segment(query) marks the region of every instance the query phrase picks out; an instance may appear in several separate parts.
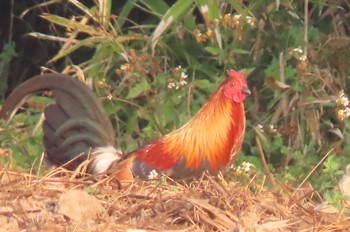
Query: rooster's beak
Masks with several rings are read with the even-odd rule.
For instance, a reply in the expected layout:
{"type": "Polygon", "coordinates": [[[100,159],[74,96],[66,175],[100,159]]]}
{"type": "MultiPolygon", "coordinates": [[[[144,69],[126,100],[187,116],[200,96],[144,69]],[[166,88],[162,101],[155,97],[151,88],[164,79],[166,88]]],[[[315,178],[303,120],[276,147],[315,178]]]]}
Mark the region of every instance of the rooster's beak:
{"type": "Polygon", "coordinates": [[[242,87],[241,91],[246,94],[248,95],[252,94],[251,93],[248,87],[247,86],[243,86],[245,87],[242,87]]]}

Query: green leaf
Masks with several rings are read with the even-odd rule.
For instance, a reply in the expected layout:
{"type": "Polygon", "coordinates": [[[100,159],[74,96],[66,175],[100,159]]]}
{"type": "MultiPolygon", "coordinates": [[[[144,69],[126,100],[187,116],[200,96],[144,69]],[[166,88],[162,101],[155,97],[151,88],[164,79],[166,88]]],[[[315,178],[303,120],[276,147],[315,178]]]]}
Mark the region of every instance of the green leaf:
{"type": "Polygon", "coordinates": [[[151,0],[142,0],[142,3],[148,7],[151,11],[153,13],[160,16],[164,15],[169,8],[168,4],[164,1],[158,0],[157,1],[151,0]]]}
{"type": "Polygon", "coordinates": [[[337,157],[336,155],[333,155],[329,156],[327,160],[324,163],[325,169],[324,167],[323,172],[329,175],[333,175],[335,171],[339,170],[340,166],[340,162],[338,162],[337,157]]]}
{"type": "Polygon", "coordinates": [[[172,5],[163,17],[161,21],[153,33],[152,38],[152,51],[155,48],[157,41],[159,38],[168,28],[174,21],[179,20],[179,17],[184,14],[188,12],[190,8],[193,4],[194,0],[177,0],[174,5],[172,5]]]}
{"type": "Polygon", "coordinates": [[[139,108],[137,111],[137,116],[143,119],[145,119],[149,121],[152,121],[153,119],[151,115],[143,108],[139,108]]]}
{"type": "Polygon", "coordinates": [[[241,6],[245,6],[243,4],[236,0],[231,0],[229,1],[231,5],[234,9],[240,13],[242,13],[244,8],[241,6]]]}
{"type": "Polygon", "coordinates": [[[128,93],[126,97],[127,98],[129,99],[134,98],[138,96],[143,93],[147,92],[150,88],[150,87],[149,83],[145,80],[142,80],[142,82],[136,84],[130,88],[128,93]]]}
{"type": "Polygon", "coordinates": [[[35,96],[31,97],[31,100],[34,102],[47,105],[52,103],[53,101],[53,99],[48,97],[38,96],[35,96]]]}
{"type": "Polygon", "coordinates": [[[215,56],[220,55],[224,54],[223,53],[223,50],[217,47],[205,47],[204,49],[209,53],[215,56]]]}
{"type": "Polygon", "coordinates": [[[92,35],[102,35],[103,33],[99,30],[97,30],[97,28],[92,27],[88,25],[81,24],[81,23],[77,21],[64,18],[56,15],[45,14],[41,17],[51,22],[64,27],[77,30],[77,31],[85,33],[92,35]]]}
{"type": "Polygon", "coordinates": [[[244,159],[244,161],[248,162],[254,165],[255,168],[259,170],[263,170],[264,168],[260,157],[252,156],[248,155],[250,156],[246,156],[242,159],[244,159]]]}
{"type": "Polygon", "coordinates": [[[285,155],[288,154],[290,150],[289,147],[285,146],[282,146],[280,150],[281,153],[285,155]]]}
{"type": "Polygon", "coordinates": [[[212,20],[217,19],[220,17],[219,1],[215,1],[201,0],[196,0],[197,4],[200,6],[201,10],[201,12],[208,15],[208,19],[212,21],[212,20]]]}
{"type": "Polygon", "coordinates": [[[125,22],[125,21],[130,13],[134,7],[136,0],[128,0],[130,1],[126,1],[126,2],[122,8],[122,9],[118,16],[117,23],[118,27],[121,28],[122,28],[125,22]]]}
{"type": "Polygon", "coordinates": [[[106,30],[109,28],[110,23],[111,7],[112,5],[111,0],[104,0],[102,1],[98,1],[99,3],[99,14],[100,18],[99,22],[103,25],[105,31],[106,30]]]}
{"type": "Polygon", "coordinates": [[[213,88],[213,84],[208,81],[210,80],[204,79],[197,79],[193,81],[193,84],[201,89],[209,90],[213,88]]]}
{"type": "Polygon", "coordinates": [[[0,60],[1,64],[3,62],[9,62],[13,57],[17,55],[15,49],[15,44],[13,42],[9,42],[11,43],[8,43],[3,46],[3,50],[0,54],[0,60]]]}
{"type": "Polygon", "coordinates": [[[126,131],[128,134],[132,134],[134,132],[137,127],[137,115],[135,112],[131,114],[129,118],[128,116],[127,125],[126,131]]]}
{"type": "Polygon", "coordinates": [[[15,44],[10,42],[11,43],[8,43],[3,46],[3,50],[0,54],[0,99],[3,99],[6,91],[7,85],[8,73],[11,60],[17,55],[15,49],[15,44]]]}
{"type": "Polygon", "coordinates": [[[169,99],[169,96],[168,98],[164,98],[166,99],[164,103],[159,106],[158,114],[159,114],[163,117],[163,121],[166,123],[164,124],[176,122],[177,120],[177,115],[175,111],[175,107],[174,102],[169,99]]]}
{"type": "Polygon", "coordinates": [[[241,49],[234,49],[233,48],[232,53],[241,54],[250,54],[250,51],[245,50],[241,49]]]}
{"type": "Polygon", "coordinates": [[[95,44],[106,42],[106,38],[104,37],[98,37],[94,36],[96,37],[90,37],[84,40],[82,40],[78,42],[74,45],[65,50],[61,51],[49,61],[52,62],[57,60],[63,57],[68,55],[83,46],[91,47],[95,44]]]}
{"type": "Polygon", "coordinates": [[[92,18],[96,21],[97,21],[97,20],[94,15],[94,10],[93,8],[91,9],[86,6],[80,2],[76,0],[69,0],[69,2],[73,4],[81,10],[88,16],[92,18]]]}

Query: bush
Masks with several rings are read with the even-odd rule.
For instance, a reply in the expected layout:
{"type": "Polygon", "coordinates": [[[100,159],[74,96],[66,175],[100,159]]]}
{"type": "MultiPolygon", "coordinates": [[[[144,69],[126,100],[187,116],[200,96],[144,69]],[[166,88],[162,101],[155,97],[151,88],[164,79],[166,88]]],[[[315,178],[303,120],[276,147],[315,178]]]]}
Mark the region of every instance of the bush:
{"type": "MultiPolygon", "coordinates": [[[[93,85],[115,127],[118,144],[124,152],[129,152],[150,140],[167,133],[187,122],[201,107],[224,78],[226,69],[246,69],[247,78],[253,94],[246,102],[247,116],[247,130],[244,146],[237,162],[249,161],[257,168],[265,172],[256,140],[260,141],[269,167],[286,185],[296,187],[308,176],[307,182],[323,193],[337,190],[337,181],[349,159],[348,123],[345,118],[345,125],[336,118],[336,101],[339,91],[349,84],[349,48],[349,28],[345,3],[340,2],[312,1],[305,7],[304,2],[282,1],[278,6],[276,1],[238,1],[178,0],[170,4],[166,1],[135,0],[114,6],[110,0],[96,2],[94,6],[86,6],[82,2],[70,0],[69,4],[77,13],[68,18],[53,14],[42,15],[49,23],[58,26],[57,35],[29,34],[38,38],[64,42],[60,51],[50,61],[65,60],[65,73],[78,76],[86,82],[93,85]],[[92,51],[90,56],[85,56],[87,50],[92,51]]],[[[16,144],[13,151],[26,150],[29,154],[37,153],[38,146],[31,148],[32,141],[23,141],[25,146],[16,144]]],[[[5,134],[2,140],[11,145],[16,135],[5,134]]],[[[35,123],[27,121],[26,125],[35,123]]]]}

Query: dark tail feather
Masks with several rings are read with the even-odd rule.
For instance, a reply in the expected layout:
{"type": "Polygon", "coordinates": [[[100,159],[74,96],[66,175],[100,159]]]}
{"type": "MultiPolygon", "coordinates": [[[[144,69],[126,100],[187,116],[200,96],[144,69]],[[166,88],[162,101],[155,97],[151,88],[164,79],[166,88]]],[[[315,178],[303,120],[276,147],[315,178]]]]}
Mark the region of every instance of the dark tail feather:
{"type": "MultiPolygon", "coordinates": [[[[115,138],[113,128],[99,101],[88,87],[78,80],[73,78],[58,74],[46,74],[34,77],[23,83],[13,91],[5,102],[0,112],[0,118],[9,121],[14,115],[19,107],[31,96],[44,91],[52,91],[56,103],[47,107],[44,112],[46,119],[43,126],[44,134],[43,140],[46,151],[47,158],[55,164],[62,165],[85,152],[85,156],[70,164],[67,168],[74,168],[79,165],[82,160],[86,159],[86,155],[91,149],[105,147],[115,147],[115,138]]],[[[113,155],[108,155],[106,159],[110,160],[113,155]]],[[[120,152],[114,149],[117,155],[121,155],[120,152]]]]}

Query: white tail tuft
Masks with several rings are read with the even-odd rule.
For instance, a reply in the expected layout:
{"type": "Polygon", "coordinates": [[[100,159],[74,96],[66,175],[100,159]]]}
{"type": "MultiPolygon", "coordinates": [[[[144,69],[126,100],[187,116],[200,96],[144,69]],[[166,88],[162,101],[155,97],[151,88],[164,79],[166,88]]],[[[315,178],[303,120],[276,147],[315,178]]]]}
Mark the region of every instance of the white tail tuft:
{"type": "Polygon", "coordinates": [[[108,147],[101,147],[95,148],[92,152],[92,163],[90,167],[91,169],[90,173],[97,175],[102,174],[108,170],[112,163],[117,162],[122,158],[123,154],[120,150],[115,148],[111,146],[106,146],[108,147]]]}

